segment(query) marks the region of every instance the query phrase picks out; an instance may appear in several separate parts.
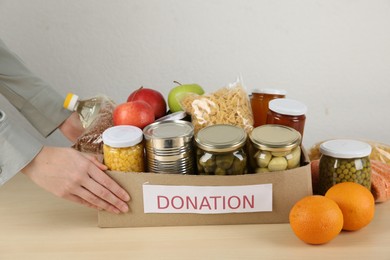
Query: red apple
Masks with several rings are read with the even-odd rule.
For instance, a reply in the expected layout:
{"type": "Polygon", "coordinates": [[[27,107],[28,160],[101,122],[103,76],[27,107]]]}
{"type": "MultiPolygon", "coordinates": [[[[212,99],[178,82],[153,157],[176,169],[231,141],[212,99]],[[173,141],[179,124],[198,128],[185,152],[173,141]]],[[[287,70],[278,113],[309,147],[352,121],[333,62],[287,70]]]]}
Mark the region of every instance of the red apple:
{"type": "Polygon", "coordinates": [[[167,104],[163,96],[159,91],[153,89],[141,87],[139,89],[135,91],[130,94],[127,100],[127,102],[131,101],[135,101],[139,100],[143,101],[147,103],[153,108],[155,116],[155,119],[157,119],[165,115],[166,115],[167,105],[167,104]]]}
{"type": "Polygon", "coordinates": [[[153,109],[149,104],[143,101],[131,101],[124,103],[120,104],[114,109],[113,114],[113,123],[116,127],[116,125],[131,125],[136,126],[142,129],[146,126],[154,122],[155,121],[155,117],[153,109]]]}

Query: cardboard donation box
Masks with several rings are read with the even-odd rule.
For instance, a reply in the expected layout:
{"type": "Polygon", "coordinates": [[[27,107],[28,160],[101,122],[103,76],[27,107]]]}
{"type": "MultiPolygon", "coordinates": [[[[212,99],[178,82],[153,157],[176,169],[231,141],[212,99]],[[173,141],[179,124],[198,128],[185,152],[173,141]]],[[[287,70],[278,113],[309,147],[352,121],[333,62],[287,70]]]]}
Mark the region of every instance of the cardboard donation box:
{"type": "Polygon", "coordinates": [[[307,154],[303,153],[301,167],[284,171],[241,175],[229,176],[168,174],[108,172],[110,176],[129,192],[131,199],[129,203],[130,210],[128,213],[116,215],[105,211],[98,211],[98,227],[135,227],[158,226],[178,226],[201,225],[244,224],[277,223],[287,223],[290,209],[300,199],[308,195],[312,195],[311,168],[307,154]]]}

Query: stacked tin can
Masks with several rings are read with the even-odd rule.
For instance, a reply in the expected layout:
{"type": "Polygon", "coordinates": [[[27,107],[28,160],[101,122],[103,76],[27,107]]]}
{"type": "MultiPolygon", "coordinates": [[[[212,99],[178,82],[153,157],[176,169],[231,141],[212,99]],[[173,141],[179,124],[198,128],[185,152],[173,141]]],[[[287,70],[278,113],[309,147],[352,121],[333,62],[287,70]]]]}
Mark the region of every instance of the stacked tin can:
{"type": "Polygon", "coordinates": [[[183,120],[170,120],[164,121],[156,122],[144,128],[143,132],[145,137],[146,157],[148,171],[156,173],[166,173],[189,174],[193,174],[195,171],[195,159],[193,151],[193,142],[194,128],[191,123],[183,120]]]}

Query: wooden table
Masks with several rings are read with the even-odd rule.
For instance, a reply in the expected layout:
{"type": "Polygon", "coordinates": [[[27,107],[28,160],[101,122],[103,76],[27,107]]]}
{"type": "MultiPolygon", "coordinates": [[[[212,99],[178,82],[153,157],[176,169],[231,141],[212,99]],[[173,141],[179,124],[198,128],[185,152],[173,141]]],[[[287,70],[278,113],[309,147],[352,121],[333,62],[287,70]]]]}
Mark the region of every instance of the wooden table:
{"type": "Polygon", "coordinates": [[[97,213],[93,210],[56,197],[39,188],[23,175],[19,174],[10,181],[0,188],[0,259],[41,259],[105,259],[109,260],[118,259],[333,259],[390,259],[390,202],[377,204],[375,217],[372,223],[360,231],[352,232],[343,232],[333,240],[326,244],[318,246],[308,245],[299,240],[293,233],[288,224],[229,225],[211,226],[128,228],[97,228],[97,213]]]}

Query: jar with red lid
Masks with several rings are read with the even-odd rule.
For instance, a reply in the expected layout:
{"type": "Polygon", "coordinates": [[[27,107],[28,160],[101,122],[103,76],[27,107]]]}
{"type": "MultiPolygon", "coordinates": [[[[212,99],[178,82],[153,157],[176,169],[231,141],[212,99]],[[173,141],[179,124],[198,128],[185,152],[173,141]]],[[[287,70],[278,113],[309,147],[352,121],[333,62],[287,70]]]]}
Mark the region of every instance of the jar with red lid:
{"type": "Polygon", "coordinates": [[[269,110],[267,114],[267,124],[277,124],[281,125],[288,126],[296,130],[300,133],[302,138],[303,138],[307,110],[307,106],[301,102],[296,100],[284,98],[274,99],[269,102],[269,110]]]}
{"type": "Polygon", "coordinates": [[[260,126],[266,124],[266,121],[269,103],[271,100],[279,98],[285,98],[287,92],[284,90],[280,90],[276,89],[266,88],[267,89],[262,89],[258,90],[256,89],[252,91],[250,101],[254,119],[254,127],[260,126]]]}

